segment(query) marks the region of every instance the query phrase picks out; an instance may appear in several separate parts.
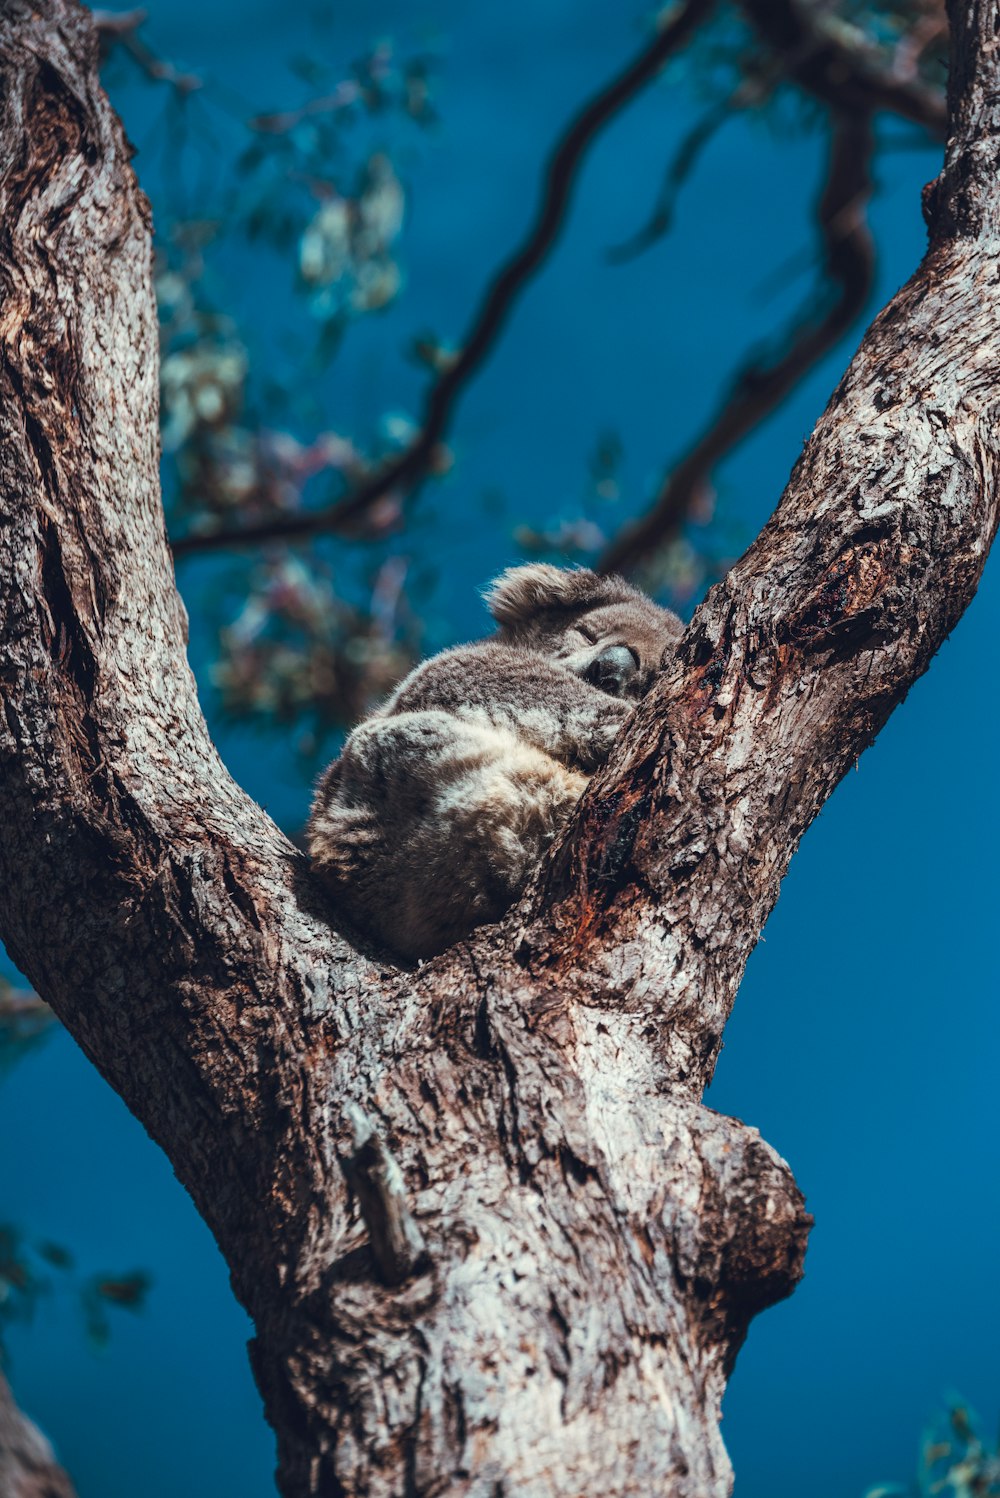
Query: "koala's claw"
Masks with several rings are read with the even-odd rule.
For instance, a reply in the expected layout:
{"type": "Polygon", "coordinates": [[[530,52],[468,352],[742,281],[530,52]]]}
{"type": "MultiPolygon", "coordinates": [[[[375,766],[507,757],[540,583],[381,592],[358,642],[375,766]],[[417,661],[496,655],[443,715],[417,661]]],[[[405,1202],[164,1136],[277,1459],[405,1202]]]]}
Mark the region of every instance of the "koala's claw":
{"type": "Polygon", "coordinates": [[[578,746],[578,761],[582,769],[591,773],[604,764],[625,723],[632,715],[634,704],[609,698],[606,703],[602,703],[600,712],[578,746]]]}

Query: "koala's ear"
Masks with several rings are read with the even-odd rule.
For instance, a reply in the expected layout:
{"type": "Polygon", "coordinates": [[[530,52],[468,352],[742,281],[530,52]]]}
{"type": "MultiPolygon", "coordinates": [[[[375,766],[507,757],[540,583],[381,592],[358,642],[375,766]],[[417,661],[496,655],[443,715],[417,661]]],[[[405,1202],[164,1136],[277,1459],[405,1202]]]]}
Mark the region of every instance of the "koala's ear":
{"type": "Polygon", "coordinates": [[[595,605],[604,600],[609,590],[608,580],[586,568],[565,569],[544,563],[535,563],[508,569],[492,582],[485,594],[486,603],[495,620],[503,626],[514,627],[534,617],[541,611],[557,608],[577,608],[595,605]]]}

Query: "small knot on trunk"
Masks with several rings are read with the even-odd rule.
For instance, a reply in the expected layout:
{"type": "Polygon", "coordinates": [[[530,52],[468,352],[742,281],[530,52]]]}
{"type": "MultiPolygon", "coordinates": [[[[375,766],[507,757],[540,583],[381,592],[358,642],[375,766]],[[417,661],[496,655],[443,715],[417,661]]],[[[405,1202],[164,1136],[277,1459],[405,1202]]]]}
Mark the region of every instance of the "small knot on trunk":
{"type": "Polygon", "coordinates": [[[353,1134],[354,1152],[342,1162],[345,1178],[357,1197],[362,1217],[369,1232],[372,1255],[381,1278],[387,1285],[398,1285],[427,1265],[428,1255],[424,1238],[409,1209],[402,1171],[372,1121],[358,1105],[350,1104],[346,1110],[353,1134]]]}
{"type": "Polygon", "coordinates": [[[727,1346],[727,1364],[731,1367],[753,1316],[789,1295],[803,1275],[808,1236],[813,1220],[788,1166],[761,1138],[758,1131],[736,1120],[701,1109],[691,1119],[693,1139],[701,1160],[705,1184],[698,1216],[679,1216],[673,1223],[672,1255],[675,1275],[702,1303],[701,1322],[712,1339],[727,1346]]]}

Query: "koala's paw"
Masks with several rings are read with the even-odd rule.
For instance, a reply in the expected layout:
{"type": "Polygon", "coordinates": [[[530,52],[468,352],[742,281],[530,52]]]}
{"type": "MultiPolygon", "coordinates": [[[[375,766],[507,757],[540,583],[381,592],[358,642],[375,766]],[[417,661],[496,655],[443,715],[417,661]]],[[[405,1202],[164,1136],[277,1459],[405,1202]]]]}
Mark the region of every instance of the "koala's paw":
{"type": "Polygon", "coordinates": [[[609,697],[588,725],[588,730],[580,747],[580,762],[583,769],[593,771],[605,762],[626,721],[632,716],[635,704],[609,697]]]}

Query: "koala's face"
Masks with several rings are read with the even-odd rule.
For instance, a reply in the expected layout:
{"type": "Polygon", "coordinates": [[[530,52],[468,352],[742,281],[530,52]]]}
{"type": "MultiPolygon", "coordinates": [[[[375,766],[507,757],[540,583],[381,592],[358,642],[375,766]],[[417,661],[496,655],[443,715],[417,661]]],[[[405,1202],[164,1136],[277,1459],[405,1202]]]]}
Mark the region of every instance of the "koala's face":
{"type": "Polygon", "coordinates": [[[676,618],[646,599],[631,602],[611,603],[582,611],[547,629],[541,629],[537,647],[595,686],[612,696],[638,699],[648,691],[667,654],[671,654],[680,636],[676,618]]]}
{"type": "Polygon", "coordinates": [[[648,691],[657,673],[673,653],[684,630],[679,618],[618,578],[604,578],[584,569],[559,569],[542,563],[508,570],[495,584],[487,597],[504,639],[542,652],[611,696],[638,699],[648,691]]]}

